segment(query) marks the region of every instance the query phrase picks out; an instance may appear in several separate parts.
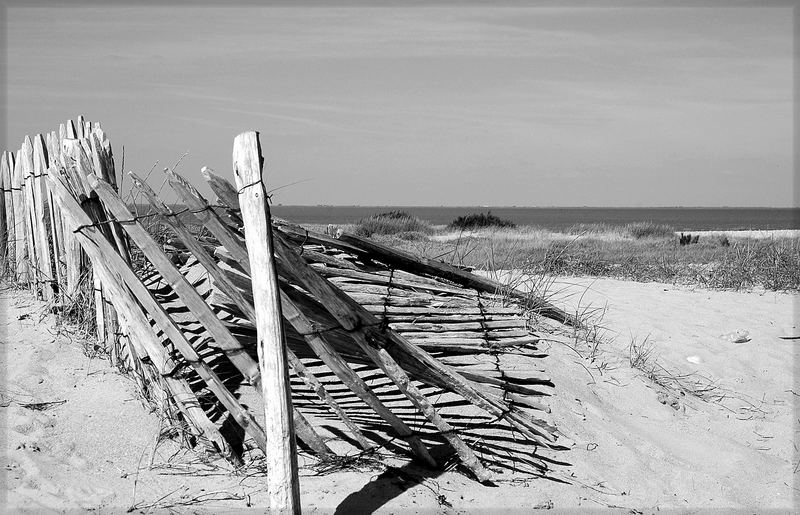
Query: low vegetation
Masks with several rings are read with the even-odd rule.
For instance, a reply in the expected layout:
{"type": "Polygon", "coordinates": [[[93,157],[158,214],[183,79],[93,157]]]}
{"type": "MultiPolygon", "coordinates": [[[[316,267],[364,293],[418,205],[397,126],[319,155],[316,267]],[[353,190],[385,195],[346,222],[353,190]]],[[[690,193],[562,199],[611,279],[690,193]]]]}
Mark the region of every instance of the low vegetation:
{"type": "Polygon", "coordinates": [[[515,223],[509,220],[498,217],[490,212],[485,213],[471,214],[458,217],[449,224],[448,228],[455,230],[472,230],[486,228],[512,228],[517,227],[515,223]]]}
{"type": "Polygon", "coordinates": [[[433,228],[430,224],[411,214],[405,211],[399,210],[394,210],[387,212],[374,214],[359,221],[355,226],[354,231],[356,235],[364,237],[370,237],[374,235],[405,235],[407,239],[417,239],[421,235],[433,233],[433,228]]]}
{"type": "Polygon", "coordinates": [[[435,227],[406,213],[407,217],[375,215],[360,222],[354,229],[357,234],[375,238],[426,257],[440,259],[455,265],[486,270],[522,269],[543,276],[600,276],[642,281],[653,281],[737,290],[758,287],[780,291],[800,291],[800,239],[787,237],[767,239],[741,238],[718,236],[700,238],[696,244],[680,245],[674,227],[650,222],[631,223],[623,225],[595,224],[578,224],[561,233],[530,226],[515,227],[504,224],[485,226],[494,217],[491,213],[459,217],[452,225],[435,227]],[[474,225],[468,220],[478,220],[474,225]]]}
{"type": "Polygon", "coordinates": [[[635,239],[652,238],[672,238],[676,231],[675,228],[666,224],[657,224],[653,222],[647,221],[645,222],[635,222],[622,225],[614,225],[603,223],[586,223],[576,224],[570,227],[567,231],[568,234],[586,236],[611,235],[615,235],[621,238],[631,238],[635,239]]]}

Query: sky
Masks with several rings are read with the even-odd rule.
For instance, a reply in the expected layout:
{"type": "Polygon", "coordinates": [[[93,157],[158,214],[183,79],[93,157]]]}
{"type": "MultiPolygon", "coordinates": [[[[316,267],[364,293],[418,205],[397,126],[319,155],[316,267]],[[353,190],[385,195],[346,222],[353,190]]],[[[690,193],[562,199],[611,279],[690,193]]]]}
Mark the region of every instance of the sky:
{"type": "Polygon", "coordinates": [[[434,7],[264,7],[102,6],[29,8],[9,5],[6,12],[6,127],[4,149],[18,149],[25,134],[56,130],[59,123],[80,114],[103,125],[113,146],[119,168],[124,145],[124,170],[147,175],[157,190],[163,181],[163,167],[174,167],[206,193],[199,170],[204,165],[231,179],[232,140],[240,131],[259,130],[265,159],[265,179],[276,203],[317,205],[672,206],[796,206],[798,197],[793,170],[793,10],[787,7],[601,7],[482,6],[449,3],[434,7]]]}

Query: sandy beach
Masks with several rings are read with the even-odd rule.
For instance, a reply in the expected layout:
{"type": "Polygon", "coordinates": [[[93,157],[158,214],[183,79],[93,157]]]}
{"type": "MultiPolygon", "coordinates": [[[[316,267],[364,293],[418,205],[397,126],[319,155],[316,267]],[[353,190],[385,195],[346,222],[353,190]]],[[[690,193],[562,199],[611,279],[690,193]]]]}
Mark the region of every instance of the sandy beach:
{"type": "MultiPolygon", "coordinates": [[[[573,311],[603,310],[598,321],[602,342],[593,354],[559,340],[550,342],[544,366],[556,385],[552,407],[555,424],[576,443],[569,451],[560,451],[553,472],[565,482],[504,475],[495,487],[483,486],[456,472],[430,471],[397,459],[387,461],[388,468],[343,471],[319,476],[310,457],[301,457],[301,496],[307,513],[423,513],[526,512],[536,508],[551,508],[555,512],[605,508],[620,512],[719,508],[740,510],[771,509],[790,511],[798,462],[793,444],[796,428],[792,415],[798,394],[793,385],[793,348],[798,343],[797,296],[785,293],[712,291],[661,284],[585,278],[556,281],[557,302],[573,311]],[[653,344],[654,358],[666,369],[712,388],[713,399],[704,400],[653,383],[628,362],[630,342],[646,339],[653,344]]],[[[6,290],[1,294],[6,313],[2,354],[6,380],[2,390],[3,476],[5,512],[30,513],[100,510],[105,513],[167,511],[202,513],[230,512],[267,506],[262,477],[253,470],[233,474],[224,463],[203,466],[191,452],[181,452],[174,441],[159,439],[159,420],[137,399],[132,384],[102,360],[86,358],[80,343],[55,331],[53,318],[26,292],[6,290]]]]}

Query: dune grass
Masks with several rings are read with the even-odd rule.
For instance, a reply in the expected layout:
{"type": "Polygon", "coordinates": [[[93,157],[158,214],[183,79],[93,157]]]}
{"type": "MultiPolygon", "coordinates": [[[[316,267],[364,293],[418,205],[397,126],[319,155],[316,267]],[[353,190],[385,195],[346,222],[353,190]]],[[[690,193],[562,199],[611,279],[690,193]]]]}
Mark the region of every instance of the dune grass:
{"type": "Polygon", "coordinates": [[[535,227],[481,229],[455,232],[447,228],[440,228],[428,237],[410,241],[390,236],[377,237],[388,243],[427,257],[440,259],[455,265],[485,270],[522,269],[541,274],[561,276],[593,276],[694,285],[711,288],[738,290],[759,287],[771,290],[800,291],[800,238],[729,238],[715,237],[701,238],[699,243],[681,246],[671,227],[647,222],[616,226],[601,224],[582,224],[562,233],[535,227]]]}
{"type": "Polygon", "coordinates": [[[394,210],[389,212],[377,213],[369,216],[360,220],[355,226],[354,231],[356,235],[364,237],[370,237],[374,235],[398,235],[405,236],[405,239],[418,239],[421,235],[433,233],[432,225],[405,211],[399,210],[394,210]]]}
{"type": "Polygon", "coordinates": [[[512,228],[517,227],[515,223],[509,220],[501,218],[488,211],[487,213],[479,213],[460,216],[451,222],[448,226],[449,229],[456,230],[472,230],[486,228],[512,228]]]}

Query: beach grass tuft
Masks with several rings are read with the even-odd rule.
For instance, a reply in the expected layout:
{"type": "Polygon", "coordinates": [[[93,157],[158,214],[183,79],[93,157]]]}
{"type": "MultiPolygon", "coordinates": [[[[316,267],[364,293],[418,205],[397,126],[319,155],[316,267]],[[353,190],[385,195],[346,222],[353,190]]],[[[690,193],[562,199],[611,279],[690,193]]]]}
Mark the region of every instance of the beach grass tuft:
{"type": "Polygon", "coordinates": [[[451,222],[448,227],[455,230],[471,230],[491,227],[494,228],[513,228],[517,226],[513,221],[501,218],[488,211],[487,213],[481,213],[465,215],[460,216],[451,222]]]}
{"type": "Polygon", "coordinates": [[[412,240],[419,237],[420,234],[429,234],[433,232],[432,225],[405,211],[399,210],[394,210],[386,212],[374,214],[360,220],[355,226],[354,231],[356,235],[364,237],[370,237],[374,235],[406,235],[406,239],[412,240]]]}

